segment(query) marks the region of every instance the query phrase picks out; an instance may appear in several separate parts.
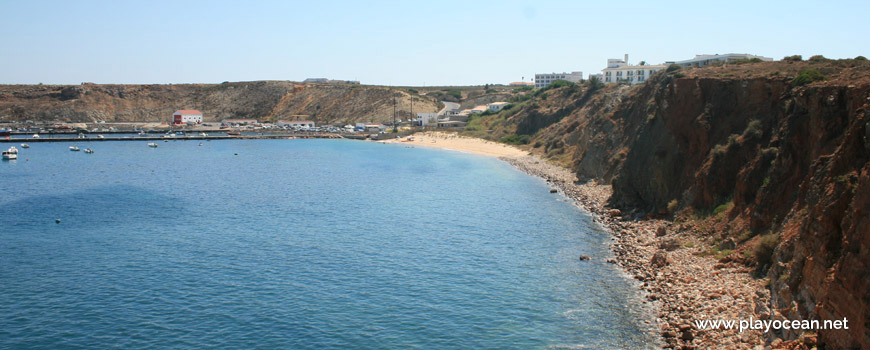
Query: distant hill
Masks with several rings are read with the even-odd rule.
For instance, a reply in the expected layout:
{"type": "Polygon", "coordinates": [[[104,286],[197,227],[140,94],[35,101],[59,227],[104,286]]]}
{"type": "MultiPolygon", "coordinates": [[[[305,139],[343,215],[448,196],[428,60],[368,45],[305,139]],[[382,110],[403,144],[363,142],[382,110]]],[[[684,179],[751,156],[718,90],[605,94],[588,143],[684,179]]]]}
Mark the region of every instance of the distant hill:
{"type": "Polygon", "coordinates": [[[90,122],[99,121],[168,121],[174,111],[180,109],[197,109],[203,112],[205,121],[218,121],[228,118],[242,118],[269,121],[284,119],[309,119],[320,123],[385,122],[393,119],[393,99],[396,98],[399,118],[408,119],[415,112],[437,112],[442,106],[436,97],[422,96],[406,89],[394,89],[390,87],[343,84],[307,84],[285,81],[254,81],[250,82],[227,82],[220,84],[117,85],[84,83],[80,85],[0,85],[0,122],[33,120],[38,121],[90,122]]]}

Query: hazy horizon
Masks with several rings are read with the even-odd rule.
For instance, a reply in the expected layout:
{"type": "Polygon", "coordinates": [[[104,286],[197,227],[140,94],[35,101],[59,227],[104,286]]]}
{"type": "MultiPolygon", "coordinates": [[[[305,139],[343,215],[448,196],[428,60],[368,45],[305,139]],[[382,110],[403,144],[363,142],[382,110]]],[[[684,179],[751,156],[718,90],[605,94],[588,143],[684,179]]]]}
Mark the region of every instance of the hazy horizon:
{"type": "Polygon", "coordinates": [[[826,2],[823,7],[811,1],[710,3],[705,7],[679,2],[649,3],[632,0],[613,4],[558,1],[459,2],[413,3],[384,1],[369,3],[332,1],[314,3],[274,1],[238,2],[229,1],[139,2],[86,1],[82,2],[38,1],[0,3],[0,26],[5,54],[0,55],[0,84],[79,84],[86,81],[101,84],[176,84],[273,80],[280,81],[301,81],[307,78],[357,80],[366,85],[403,86],[465,86],[530,81],[535,73],[582,71],[585,76],[600,72],[608,58],[621,58],[627,53],[632,64],[642,61],[652,64],[689,59],[698,54],[746,53],[779,59],[791,55],[820,55],[836,59],[870,54],[862,17],[870,4],[857,1],[826,2]]]}

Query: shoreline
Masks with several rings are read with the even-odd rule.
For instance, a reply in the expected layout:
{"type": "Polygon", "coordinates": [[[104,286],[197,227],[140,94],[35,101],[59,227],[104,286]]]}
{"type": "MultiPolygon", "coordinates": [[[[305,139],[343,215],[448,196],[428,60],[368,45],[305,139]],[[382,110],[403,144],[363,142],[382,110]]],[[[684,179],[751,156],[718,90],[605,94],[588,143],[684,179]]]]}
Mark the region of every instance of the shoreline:
{"type": "Polygon", "coordinates": [[[529,155],[529,153],[512,146],[492,141],[476,138],[461,136],[455,133],[434,132],[428,131],[414,134],[408,137],[378,141],[376,142],[401,144],[409,146],[417,146],[450,150],[464,152],[493,157],[520,157],[529,155]]]}
{"type": "Polygon", "coordinates": [[[480,139],[440,133],[442,143],[425,143],[428,138],[439,137],[434,132],[415,136],[414,141],[407,144],[467,152],[496,157],[525,173],[545,180],[556,189],[592,215],[593,219],[609,232],[612,237],[610,248],[616,259],[609,262],[618,264],[628,275],[641,282],[642,297],[653,306],[662,348],[679,349],[712,348],[745,349],[763,349],[765,345],[764,334],[758,330],[739,331],[735,329],[699,330],[693,322],[704,320],[737,320],[760,319],[768,317],[771,311],[768,307],[770,294],[762,281],[751,277],[751,269],[741,264],[721,263],[715,258],[704,255],[704,248],[698,237],[707,236],[691,224],[679,224],[667,220],[634,218],[632,214],[623,215],[620,210],[607,208],[607,201],[612,193],[612,187],[592,180],[581,183],[569,169],[550,163],[544,159],[511,146],[480,139]],[[464,143],[446,142],[451,139],[464,140],[464,143]],[[510,148],[516,151],[507,151],[502,148],[510,148]]]}

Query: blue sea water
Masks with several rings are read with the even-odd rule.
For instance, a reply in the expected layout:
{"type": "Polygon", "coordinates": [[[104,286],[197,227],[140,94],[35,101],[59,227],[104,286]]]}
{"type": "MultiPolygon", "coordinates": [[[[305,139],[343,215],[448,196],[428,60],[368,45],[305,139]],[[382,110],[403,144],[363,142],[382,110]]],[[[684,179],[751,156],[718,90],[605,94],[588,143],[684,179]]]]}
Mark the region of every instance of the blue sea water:
{"type": "Polygon", "coordinates": [[[154,150],[142,142],[103,142],[77,145],[95,149],[94,155],[68,151],[67,143],[35,143],[19,152],[19,160],[0,163],[2,184],[0,242],[0,348],[75,348],[197,349],[207,347],[234,349],[549,349],[553,348],[627,349],[655,347],[655,337],[643,321],[652,319],[651,312],[641,306],[636,283],[604,260],[610,256],[607,234],[585,213],[560,196],[548,193],[547,184],[495,159],[457,152],[342,140],[229,140],[212,142],[184,141],[162,143],[154,150]],[[581,254],[593,255],[593,261],[578,261],[581,254]]]}

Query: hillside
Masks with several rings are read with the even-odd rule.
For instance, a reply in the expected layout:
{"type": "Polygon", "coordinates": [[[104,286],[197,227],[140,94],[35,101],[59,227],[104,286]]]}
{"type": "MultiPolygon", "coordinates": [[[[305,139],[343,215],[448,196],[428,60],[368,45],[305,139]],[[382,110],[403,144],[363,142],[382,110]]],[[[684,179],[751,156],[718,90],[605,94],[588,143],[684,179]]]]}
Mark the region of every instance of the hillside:
{"type": "Polygon", "coordinates": [[[385,122],[393,118],[393,98],[397,97],[399,118],[408,119],[415,112],[434,112],[440,109],[440,102],[433,98],[402,90],[384,87],[341,84],[305,84],[283,81],[256,81],[214,84],[148,85],[101,85],[88,83],[70,86],[54,85],[0,85],[0,121],[61,121],[78,122],[111,121],[167,121],[174,111],[180,109],[197,109],[203,111],[205,121],[218,121],[229,118],[246,118],[270,121],[285,119],[310,119],[320,123],[385,122]]]}
{"type": "MultiPolygon", "coordinates": [[[[586,84],[536,91],[534,97],[498,114],[473,119],[467,133],[515,143],[573,169],[582,178],[596,179],[614,185],[610,205],[639,219],[655,217],[672,220],[677,231],[696,232],[704,250],[720,255],[723,263],[735,262],[749,266],[759,278],[768,278],[771,297],[767,319],[812,320],[849,319],[849,331],[819,331],[817,344],[827,349],[870,348],[870,232],[870,116],[870,63],[865,59],[832,61],[817,56],[808,61],[758,62],[692,69],[676,69],[656,75],[645,85],[596,87],[586,84]]],[[[802,335],[793,331],[780,331],[768,337],[794,341],[802,335]]]]}

